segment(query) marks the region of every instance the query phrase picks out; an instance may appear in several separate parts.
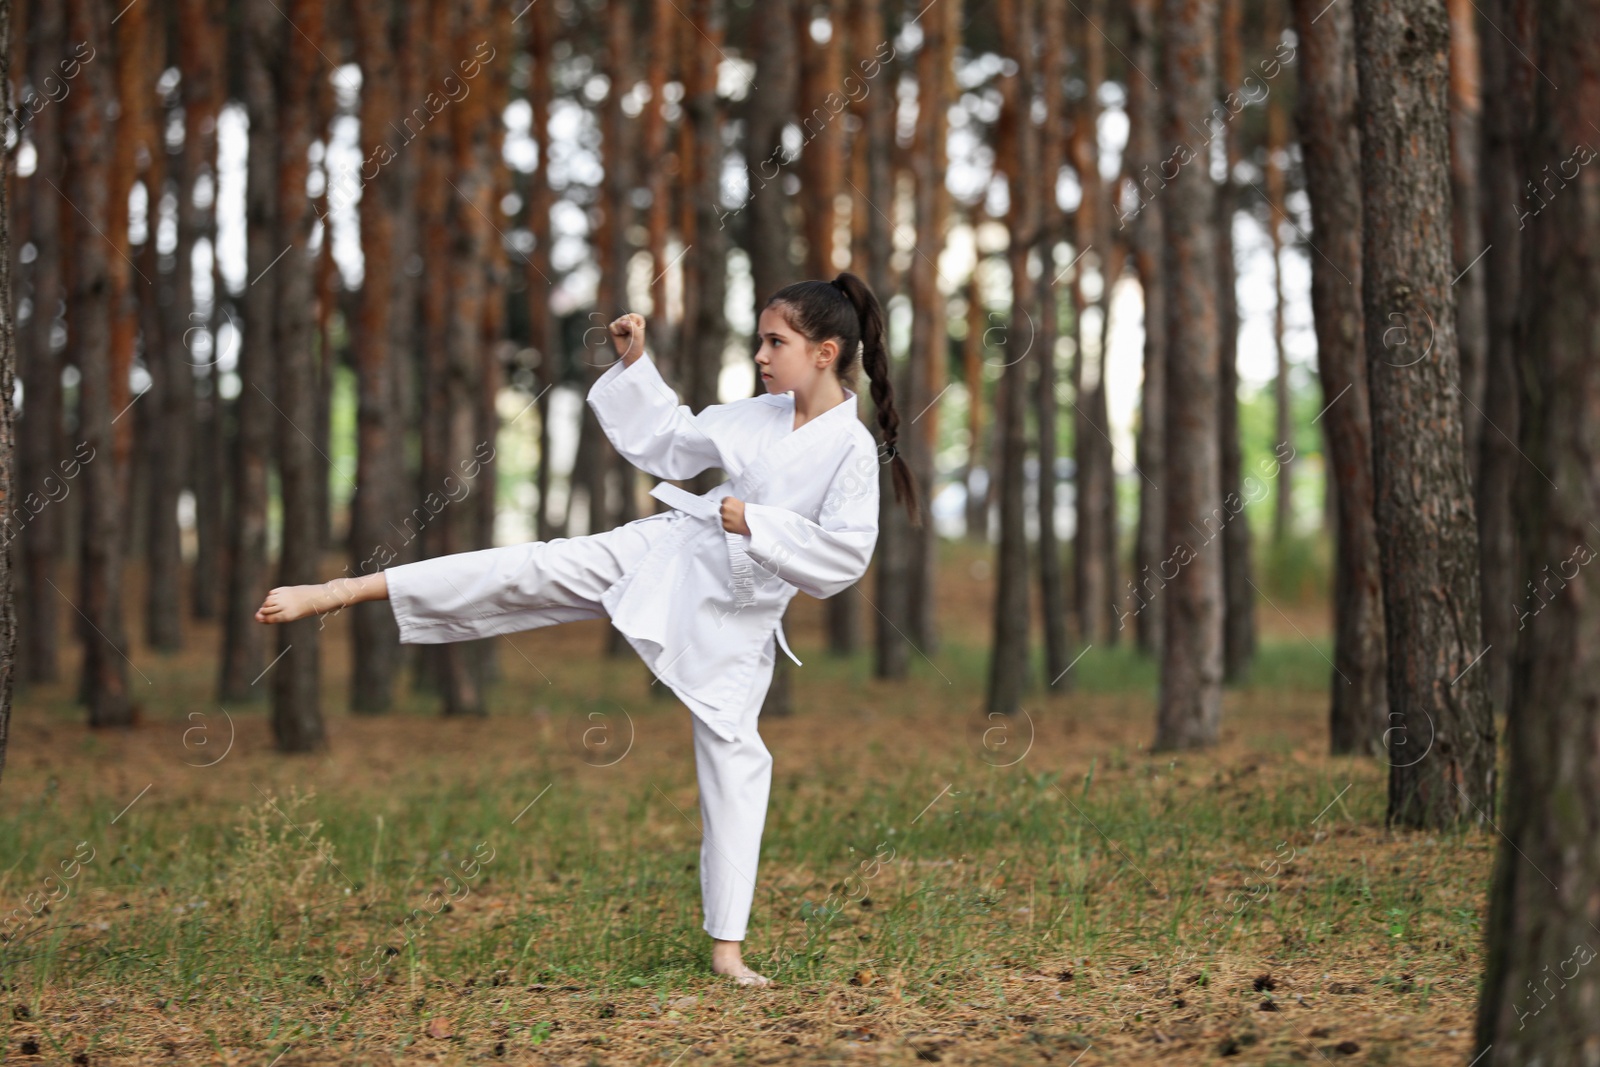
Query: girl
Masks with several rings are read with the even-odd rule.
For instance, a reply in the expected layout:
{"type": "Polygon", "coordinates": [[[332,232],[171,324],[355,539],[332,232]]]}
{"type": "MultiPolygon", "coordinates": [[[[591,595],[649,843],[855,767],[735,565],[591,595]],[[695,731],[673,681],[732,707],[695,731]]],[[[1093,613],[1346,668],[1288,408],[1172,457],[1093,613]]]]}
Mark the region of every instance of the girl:
{"type": "Polygon", "coordinates": [[[685,479],[716,466],[729,478],[701,497],[663,481],[650,492],[672,508],[606,532],[449,555],[318,585],[273,588],[255,617],[263,623],[283,623],[366,600],[389,599],[404,643],[438,643],[472,639],[607,615],[655,674],[691,709],[703,831],[700,860],[704,929],[713,939],[713,970],[754,986],[769,982],[741,960],[771,779],[772,760],[756,729],[779,647],[797,664],[779,622],[796,591],[827,599],[863,577],[878,536],[880,450],[858,416],[853,381],[858,362],[866,369],[896,493],[918,526],[922,519],[913,480],[896,447],[899,418],[894,406],[881,305],[859,277],[845,272],[832,281],[801,281],[775,292],[761,311],[756,365],[767,393],[691,413],[661,378],[645,349],[643,317],[626,313],[609,326],[619,358],[592,386],[586,399],[615,449],[639,468],[662,479],[685,479]]]}

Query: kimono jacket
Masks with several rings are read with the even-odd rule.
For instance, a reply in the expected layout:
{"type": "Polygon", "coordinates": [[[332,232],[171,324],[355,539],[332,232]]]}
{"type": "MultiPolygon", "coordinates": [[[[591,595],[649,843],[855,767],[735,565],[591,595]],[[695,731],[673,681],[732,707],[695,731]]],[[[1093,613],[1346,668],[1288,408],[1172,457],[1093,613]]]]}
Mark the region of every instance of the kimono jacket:
{"type": "Polygon", "coordinates": [[[769,394],[709,406],[696,415],[679,401],[646,352],[629,367],[619,359],[591,386],[586,399],[611,444],[633,465],[661,479],[685,479],[716,466],[729,478],[701,497],[663,480],[650,494],[680,512],[643,558],[601,596],[614,624],[655,674],[721,737],[733,741],[755,672],[772,638],[799,665],[782,632],[781,616],[797,590],[825,599],[845,590],[864,576],[878,536],[879,466],[876,440],[857,415],[856,394],[794,430],[794,398],[769,394]],[[748,536],[723,530],[719,503],[727,495],[744,501],[748,536]]]}

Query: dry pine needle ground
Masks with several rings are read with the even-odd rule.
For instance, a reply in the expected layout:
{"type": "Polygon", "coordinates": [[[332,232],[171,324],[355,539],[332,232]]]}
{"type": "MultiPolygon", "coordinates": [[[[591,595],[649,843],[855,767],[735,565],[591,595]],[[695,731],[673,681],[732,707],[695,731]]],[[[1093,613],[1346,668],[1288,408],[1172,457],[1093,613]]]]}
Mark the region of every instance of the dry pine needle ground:
{"type": "MultiPolygon", "coordinates": [[[[699,913],[697,805],[688,712],[657,693],[637,660],[601,658],[602,630],[584,624],[499,641],[499,680],[487,721],[441,721],[422,694],[385,718],[346,715],[342,677],[329,679],[330,749],[312,758],[275,755],[263,706],[220,708],[208,696],[211,648],[138,662],[150,681],[136,731],[87,735],[65,685],[27,692],[17,713],[0,822],[0,902],[21,920],[1,948],[6,1063],[431,1063],[636,1064],[854,1062],[980,1064],[1238,1063],[1438,1064],[1467,1062],[1480,962],[1479,927],[1493,838],[1391,834],[1383,830],[1383,767],[1325,754],[1325,654],[1295,633],[1326,633],[1319,610],[1267,624],[1254,683],[1226,693],[1224,744],[1204,755],[1151,756],[1154,673],[1129,650],[1092,650],[1074,669],[1077,692],[1035,696],[1024,722],[983,720],[981,626],[953,627],[942,650],[898,686],[872,681],[867,661],[828,662],[814,602],[789,625],[807,665],[795,675],[795,715],[762,723],[777,766],[747,956],[779,985],[747,991],[713,979],[699,913]]],[[[329,665],[346,663],[342,619],[323,637],[329,665]]]]}

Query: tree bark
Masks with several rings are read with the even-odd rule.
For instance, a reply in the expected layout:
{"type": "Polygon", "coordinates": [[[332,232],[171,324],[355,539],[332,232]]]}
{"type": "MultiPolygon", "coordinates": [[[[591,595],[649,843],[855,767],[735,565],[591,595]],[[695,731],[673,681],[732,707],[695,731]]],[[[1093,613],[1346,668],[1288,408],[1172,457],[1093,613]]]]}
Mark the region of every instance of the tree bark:
{"type": "Polygon", "coordinates": [[[1324,409],[1321,417],[1329,454],[1328,476],[1335,485],[1334,669],[1330,676],[1330,749],[1337,754],[1383,752],[1383,733],[1388,725],[1382,585],[1373,504],[1371,422],[1361,301],[1361,247],[1362,215],[1353,12],[1346,4],[1325,13],[1317,0],[1295,0],[1298,60],[1302,81],[1318,86],[1318,92],[1299,95],[1298,126],[1318,256],[1311,257],[1311,295],[1324,409]]]}
{"type": "MultiPolygon", "coordinates": [[[[171,169],[163,133],[168,121],[167,106],[145,87],[150,161],[145,181],[147,192],[147,232],[138,260],[151,283],[140,302],[143,359],[151,379],[150,396],[143,401],[144,414],[158,429],[148,440],[150,509],[146,545],[145,627],[147,643],[159,652],[175,652],[182,646],[182,547],[178,511],[179,499],[190,480],[194,393],[191,364],[184,346],[180,300],[187,307],[185,284],[192,284],[192,276],[185,258],[183,202],[189,199],[188,155],[180,156],[171,169]],[[175,170],[177,242],[172,271],[162,273],[157,244],[161,205],[169,169],[175,170]]],[[[151,68],[160,71],[169,64],[164,26],[151,39],[151,68]]]]}
{"type": "MultiPolygon", "coordinates": [[[[16,447],[13,394],[17,368],[12,283],[12,236],[10,222],[13,204],[14,158],[8,151],[0,165],[0,531],[9,531],[16,503],[16,447]]],[[[17,621],[13,591],[13,556],[8,543],[0,543],[0,775],[4,770],[8,744],[17,647],[17,621]]],[[[0,99],[7,115],[17,114],[11,86],[13,14],[11,0],[0,0],[0,88],[0,99]]]]}
{"type": "MultiPolygon", "coordinates": [[[[401,455],[405,434],[394,399],[397,375],[403,365],[395,344],[395,297],[402,267],[397,248],[397,223],[402,210],[400,173],[387,162],[370,177],[363,173],[359,212],[364,267],[354,348],[357,383],[357,468],[350,529],[351,574],[377,573],[396,559],[390,543],[402,518],[401,455]]],[[[390,4],[385,0],[358,0],[354,5],[357,53],[362,72],[360,124],[362,159],[384,158],[400,120],[399,76],[390,4]]],[[[400,666],[398,631],[390,605],[382,602],[357,603],[352,609],[351,710],[359,714],[382,714],[392,708],[394,681],[400,666]]]]}
{"type": "MultiPolygon", "coordinates": [[[[787,217],[788,200],[781,185],[786,159],[781,137],[793,110],[796,85],[795,17],[792,0],[770,0],[752,8],[750,30],[755,60],[754,85],[745,103],[745,149],[749,191],[745,209],[748,213],[746,239],[753,283],[753,312],[757,317],[765,301],[779,288],[797,279],[789,254],[794,234],[787,217]]],[[[755,386],[756,396],[766,391],[758,376],[755,386]]],[[[861,10],[875,7],[879,0],[867,0],[861,10]]]]}
{"type": "Polygon", "coordinates": [[[1088,645],[1100,639],[1115,645],[1117,632],[1115,478],[1108,412],[1106,331],[1111,303],[1110,294],[1121,257],[1114,251],[1108,212],[1110,199],[1100,174],[1097,131],[1099,114],[1098,91],[1105,78],[1104,40],[1098,28],[1105,24],[1105,0],[1091,0],[1074,21],[1075,39],[1083,59],[1085,89],[1075,112],[1070,150],[1082,193],[1075,216],[1076,254],[1097,265],[1101,284],[1099,295],[1091,302],[1085,297],[1081,265],[1074,273],[1074,326],[1078,342],[1074,360],[1074,451],[1076,479],[1074,551],[1075,607],[1081,639],[1088,645]],[[1099,307],[1101,328],[1095,332],[1093,347],[1084,321],[1091,306],[1099,307]]]}
{"type": "MultiPolygon", "coordinates": [[[[853,55],[861,51],[847,44],[844,14],[849,6],[839,0],[823,0],[821,4],[806,2],[796,6],[795,37],[800,42],[805,85],[801,100],[800,126],[807,143],[800,157],[806,232],[806,274],[814,279],[833,279],[839,269],[835,261],[835,237],[839,221],[838,203],[845,175],[846,116],[835,111],[845,105],[845,60],[847,48],[853,55]],[[825,18],[832,28],[828,43],[819,45],[810,34],[810,24],[815,17],[825,18]]],[[[842,657],[853,655],[860,643],[859,600],[852,589],[828,599],[825,608],[830,654],[842,657]]]]}
{"type": "Polygon", "coordinates": [[[1495,792],[1494,724],[1483,672],[1470,669],[1482,654],[1477,535],[1471,488],[1464,458],[1451,258],[1448,120],[1448,24],[1442,0],[1358,0],[1355,7],[1363,172],[1363,304],[1373,425],[1376,523],[1384,588],[1389,708],[1389,822],[1408,827],[1440,827],[1492,817],[1495,792]]]}
{"type": "MultiPolygon", "coordinates": [[[[1141,77],[1128,78],[1130,132],[1127,153],[1136,188],[1133,204],[1119,214],[1119,231],[1132,223],[1130,241],[1142,291],[1145,337],[1136,460],[1140,473],[1135,575],[1129,607],[1134,614],[1138,649],[1148,654],[1159,653],[1164,630],[1165,599],[1158,567],[1166,555],[1164,513],[1166,402],[1166,298],[1162,260],[1163,210],[1158,184],[1162,149],[1161,141],[1162,107],[1159,92],[1141,77]]],[[[1129,0],[1129,59],[1134,71],[1155,69],[1159,53],[1157,0],[1129,0]]]]}
{"type": "MultiPolygon", "coordinates": [[[[721,199],[722,137],[723,115],[715,81],[725,29],[724,0],[696,0],[692,9],[694,28],[693,73],[688,86],[686,121],[693,127],[694,181],[691,199],[694,216],[693,319],[690,344],[679,346],[687,365],[682,380],[691,410],[698,412],[719,401],[718,386],[727,337],[726,304],[728,239],[720,217],[724,209],[721,199]]],[[[722,472],[712,468],[691,479],[694,492],[706,492],[722,480],[722,472]]]]}
{"type": "MultiPolygon", "coordinates": [[[[865,215],[864,277],[886,310],[895,290],[895,277],[891,267],[892,245],[891,215],[895,199],[891,150],[894,143],[894,91],[901,68],[892,58],[883,64],[864,103],[861,153],[865,154],[866,181],[856,206],[865,215]]],[[[912,530],[904,510],[895,502],[890,464],[880,463],[880,535],[876,550],[873,614],[874,630],[874,674],[881,679],[904,678],[909,668],[911,647],[902,629],[909,615],[910,535],[912,530]]],[[[884,26],[882,0],[863,0],[859,35],[863,48],[873,48],[890,37],[884,26]]],[[[897,398],[906,394],[905,361],[897,369],[891,352],[887,352],[897,398]]],[[[857,590],[865,600],[864,585],[857,585],[857,590]]]]}
{"type": "MultiPolygon", "coordinates": [[[[1266,166],[1265,183],[1267,223],[1273,258],[1273,340],[1277,366],[1274,382],[1275,442],[1288,446],[1287,458],[1278,458],[1274,495],[1273,540],[1280,548],[1292,532],[1294,431],[1289,366],[1285,344],[1285,313],[1282,227],[1285,223],[1287,122],[1282,93],[1269,93],[1266,102],[1266,166]]],[[[1264,54],[1273,54],[1281,42],[1281,19],[1279,0],[1267,0],[1265,7],[1264,54]]],[[[1223,72],[1223,92],[1234,91],[1240,84],[1241,72],[1237,63],[1237,50],[1224,43],[1224,54],[1236,53],[1232,70],[1223,72]]],[[[1225,349],[1229,360],[1233,349],[1225,349]]],[[[1233,142],[1230,125],[1230,147],[1233,142]]],[[[1228,183],[1232,182],[1231,166],[1228,183]]],[[[1225,661],[1232,660],[1225,652],[1225,661]]],[[[1231,677],[1231,669],[1224,674],[1231,677]]]]}
{"type": "Polygon", "coordinates": [[[1510,781],[1486,924],[1486,968],[1477,1021],[1478,1047],[1487,1066],[1591,1063],[1600,1041],[1600,968],[1594,967],[1600,884],[1600,764],[1594,759],[1600,688],[1600,583],[1594,561],[1600,480],[1600,276],[1600,172],[1595,169],[1593,117],[1600,112],[1600,52],[1593,32],[1600,8],[1593,0],[1547,0],[1536,5],[1513,2],[1489,7],[1534,72],[1535,109],[1518,117],[1527,134],[1527,163],[1518,200],[1493,209],[1515,212],[1522,223],[1521,327],[1516,348],[1522,387],[1520,444],[1528,468],[1516,480],[1521,575],[1535,577],[1540,589],[1522,597],[1526,628],[1518,634],[1508,735],[1510,781]],[[1537,10],[1537,43],[1529,39],[1534,6],[1537,10]]]}
{"type": "Polygon", "coordinates": [[[0,528],[9,543],[22,545],[9,560],[27,588],[18,608],[21,643],[18,652],[23,682],[52,682],[59,676],[60,597],[53,586],[60,587],[64,495],[72,490],[58,465],[70,458],[65,443],[61,379],[62,358],[52,341],[65,293],[63,286],[64,227],[74,221],[63,217],[62,105],[43,95],[46,78],[60,78],[57,65],[65,54],[65,8],[59,3],[36,4],[30,55],[32,89],[43,106],[23,127],[34,143],[36,160],[27,202],[36,257],[32,267],[32,311],[25,331],[16,338],[24,398],[15,484],[17,504],[0,528]]]}
{"type": "MultiPolygon", "coordinates": [[[[1034,195],[1037,225],[1032,241],[1041,259],[1041,276],[1037,294],[1039,329],[1035,361],[1034,408],[1039,478],[1037,500],[1038,528],[1037,558],[1044,651],[1044,683],[1049,689],[1065,693],[1074,687],[1069,669],[1065,579],[1061,544],[1056,531],[1058,434],[1057,343],[1061,332],[1057,285],[1059,273],[1053,249],[1063,234],[1063,220],[1056,196],[1056,185],[1066,160],[1065,96],[1067,45],[1066,8],[1054,3],[1035,4],[1033,33],[1037,33],[1043,45],[1040,58],[1041,91],[1045,120],[1039,134],[1039,188],[1034,195]]],[[[970,400],[975,410],[981,409],[981,391],[970,400]]],[[[969,337],[976,324],[969,325],[969,337]]]]}
{"type": "MultiPolygon", "coordinates": [[[[496,119],[489,110],[487,88],[479,85],[451,108],[441,124],[452,156],[443,197],[450,231],[449,285],[442,438],[444,451],[440,485],[463,484],[467,497],[441,515],[446,553],[482,549],[490,545],[493,531],[484,529],[480,514],[469,500],[473,495],[495,491],[480,462],[495,443],[484,439],[480,410],[489,362],[482,331],[488,288],[489,245],[496,238],[490,218],[499,209],[493,198],[489,154],[489,127],[496,119]]],[[[442,646],[444,716],[486,715],[487,640],[442,646]]],[[[457,56],[471,55],[479,31],[489,23],[488,0],[457,0],[448,19],[449,32],[435,39],[457,56]]]]}
{"type": "MultiPolygon", "coordinates": [[[[1479,183],[1482,112],[1479,88],[1480,59],[1475,0],[1447,0],[1450,31],[1449,65],[1450,103],[1449,135],[1452,208],[1453,283],[1457,309],[1457,333],[1460,350],[1462,415],[1466,456],[1477,457],[1484,421],[1487,344],[1487,305],[1484,272],[1478,258],[1486,251],[1479,183]]],[[[1476,471],[1469,461],[1469,476],[1475,479],[1476,471]]]]}
{"type": "MultiPolygon", "coordinates": [[[[1244,510],[1237,368],[1239,320],[1232,224],[1236,206],[1234,174],[1239,155],[1238,136],[1231,121],[1223,126],[1226,173],[1217,193],[1218,295],[1220,348],[1218,386],[1220,474],[1224,599],[1223,672],[1224,682],[1244,682],[1256,647],[1255,593],[1250,576],[1253,570],[1252,531],[1244,510]]],[[[1281,167],[1268,167],[1268,214],[1274,252],[1275,302],[1274,336],[1279,358],[1278,441],[1290,440],[1287,366],[1282,347],[1283,306],[1278,227],[1281,214],[1283,176],[1281,167]]],[[[1222,0],[1218,99],[1239,91],[1243,80],[1239,0],[1222,0]]],[[[1280,92],[1267,96],[1269,161],[1287,140],[1280,92]]],[[[1268,54],[1275,49],[1281,34],[1278,0],[1266,0],[1268,54]]],[[[1277,485],[1280,494],[1286,494],[1291,470],[1282,462],[1277,485]]]]}
{"type": "MultiPolygon", "coordinates": [[[[316,130],[317,88],[323,80],[318,42],[323,38],[323,6],[316,0],[290,0],[284,14],[295,32],[287,33],[283,61],[275,67],[279,112],[276,242],[282,254],[274,270],[277,277],[274,344],[277,362],[275,439],[282,497],[282,538],[277,580],[279,585],[310,584],[319,581],[319,557],[325,534],[319,516],[317,481],[324,475],[312,434],[317,419],[318,383],[314,345],[314,257],[309,245],[315,216],[306,193],[310,145],[316,130]]],[[[272,672],[273,730],[279,751],[308,752],[323,746],[326,740],[320,701],[322,619],[313,617],[276,627],[279,659],[272,672]]]]}
{"type": "Polygon", "coordinates": [[[1034,95],[1032,0],[1001,0],[997,10],[1002,46],[1016,64],[1016,73],[1001,78],[1002,106],[995,148],[996,166],[1007,169],[1009,250],[1012,302],[1009,333],[1018,343],[1007,346],[999,385],[1005,417],[1000,423],[998,464],[1000,525],[986,704],[988,714],[1012,715],[1021,710],[1029,676],[1031,622],[1025,500],[1026,421],[1027,377],[1031,368],[1028,357],[1035,341],[1025,319],[1036,323],[1033,284],[1026,268],[1039,212],[1037,143],[1030,112],[1034,95]]]}
{"type": "Polygon", "coordinates": [[[935,478],[934,451],[938,438],[938,398],[943,389],[948,346],[945,303],[937,282],[937,258],[945,243],[945,224],[950,196],[945,186],[949,85],[962,8],[961,0],[947,0],[925,14],[920,24],[925,35],[917,61],[918,112],[915,155],[916,253],[911,257],[910,275],[913,309],[912,339],[906,376],[905,411],[913,414],[905,438],[904,455],[918,484],[920,499],[929,503],[929,520],[920,528],[904,527],[910,553],[905,619],[895,622],[924,654],[932,655],[939,643],[935,606],[938,546],[937,524],[931,518],[935,478]]]}
{"type": "Polygon", "coordinates": [[[1534,84],[1540,77],[1519,51],[1532,49],[1532,5],[1526,0],[1497,0],[1483,5],[1482,53],[1483,93],[1482,194],[1483,236],[1490,249],[1473,272],[1483,270],[1485,289],[1497,295],[1486,304],[1486,362],[1483,401],[1485,428],[1479,435],[1479,449],[1468,457],[1477,464],[1476,493],[1485,643],[1490,646],[1482,664],[1487,676],[1492,705],[1511,714],[1511,672],[1525,595],[1518,578],[1516,525],[1512,510],[1512,490],[1517,478],[1528,471],[1515,445],[1519,432],[1518,383],[1516,361],[1526,167],[1523,140],[1527,116],[1533,112],[1534,84]]]}
{"type": "Polygon", "coordinates": [[[247,285],[244,295],[244,336],[238,360],[240,391],[235,402],[230,482],[234,499],[228,527],[227,592],[224,606],[220,698],[227,702],[257,698],[255,684],[265,667],[263,627],[253,619],[267,586],[266,538],[267,534],[268,456],[274,431],[273,382],[276,353],[273,332],[278,277],[272,263],[283,248],[274,242],[278,234],[276,188],[278,141],[277,91],[274,75],[283,56],[283,17],[268,0],[246,0],[243,15],[243,81],[249,128],[246,204],[247,240],[247,285]]]}
{"type": "MultiPolygon", "coordinates": [[[[527,284],[531,341],[538,354],[537,370],[539,435],[537,481],[536,540],[544,541],[564,534],[564,522],[558,530],[550,499],[553,473],[551,459],[550,392],[561,377],[559,330],[549,304],[552,289],[551,232],[550,211],[553,199],[549,161],[550,148],[549,113],[553,90],[554,5],[547,4],[530,9],[529,44],[532,66],[528,93],[531,112],[530,132],[538,147],[538,166],[529,190],[528,223],[535,244],[528,261],[527,284]]],[[[664,76],[656,82],[657,67],[652,66],[651,129],[659,128],[664,76]]],[[[651,141],[646,145],[653,158],[660,158],[663,144],[651,141]]],[[[658,24],[654,47],[657,53],[665,50],[658,24]]],[[[665,319],[664,301],[653,309],[655,316],[665,319]]],[[[656,204],[653,184],[652,217],[665,206],[656,204]]]]}
{"type": "MultiPolygon", "coordinates": [[[[1168,351],[1166,414],[1166,533],[1161,568],[1177,570],[1165,589],[1166,605],[1155,749],[1162,750],[1201,747],[1217,741],[1221,712],[1223,595],[1221,546],[1209,539],[1195,546],[1195,535],[1216,522],[1213,509],[1219,500],[1218,396],[1220,352],[1216,278],[1215,189],[1202,158],[1184,158],[1180,149],[1174,151],[1182,165],[1163,191],[1168,351]]],[[[1217,6],[1215,0],[1164,0],[1163,81],[1166,89],[1164,143],[1185,147],[1209,115],[1216,78],[1217,6]]]]}
{"type": "Polygon", "coordinates": [[[651,168],[649,177],[650,207],[647,229],[652,261],[651,307],[658,354],[664,358],[672,349],[670,312],[668,301],[668,275],[673,266],[668,257],[673,175],[682,173],[681,158],[669,152],[666,112],[665,88],[677,55],[677,35],[669,28],[677,26],[681,16],[673,0],[653,0],[652,9],[653,42],[650,55],[649,81],[651,93],[645,139],[648,158],[660,161],[660,165],[651,168]]]}
{"type": "MultiPolygon", "coordinates": [[[[634,131],[620,104],[624,90],[635,80],[630,56],[635,46],[627,2],[614,0],[607,17],[607,71],[611,86],[603,110],[604,189],[605,195],[599,234],[601,275],[597,293],[602,318],[606,323],[628,308],[627,275],[632,246],[626,235],[633,221],[629,202],[636,175],[634,160],[638,148],[634,131]]],[[[636,467],[609,449],[607,455],[619,485],[615,524],[622,524],[638,517],[636,467]]],[[[607,627],[607,654],[613,657],[633,659],[635,655],[624,634],[614,626],[607,627]]],[[[609,340],[603,341],[602,352],[609,347],[609,340]]]]}
{"type": "Polygon", "coordinates": [[[65,197],[72,209],[63,213],[64,246],[70,249],[68,283],[68,332],[71,357],[81,371],[77,426],[84,458],[77,488],[83,494],[81,587],[84,592],[76,608],[85,640],[83,679],[90,726],[123,726],[132,723],[122,613],[122,507],[114,445],[113,372],[111,356],[111,256],[116,248],[109,239],[111,185],[104,150],[109,134],[104,108],[112,92],[111,65],[103,61],[109,48],[109,15],[100,0],[75,0],[68,8],[68,41],[87,43],[102,62],[83,63],[77,84],[62,104],[67,163],[65,197]]]}
{"type": "MultiPolygon", "coordinates": [[[[791,0],[771,0],[752,9],[749,17],[750,49],[755,58],[754,86],[745,100],[745,157],[748,191],[745,207],[745,244],[751,266],[753,297],[753,321],[757,321],[765,301],[782,286],[797,279],[790,253],[794,235],[782,182],[786,172],[782,132],[792,113],[797,89],[797,39],[803,26],[791,0]]],[[[786,656],[779,653],[762,711],[763,716],[786,716],[793,712],[793,674],[786,656]]],[[[858,609],[856,595],[840,595],[828,601],[829,627],[833,634],[837,614],[858,609]]],[[[868,0],[858,17],[869,18],[878,0],[868,0]]],[[[753,384],[753,395],[763,395],[767,390],[757,375],[753,384]]],[[[842,48],[844,43],[836,36],[831,47],[842,48]]]]}
{"type": "Polygon", "coordinates": [[[175,371],[180,373],[188,441],[185,476],[195,501],[197,552],[190,578],[190,609],[196,618],[214,618],[219,574],[223,476],[220,442],[217,327],[222,319],[217,313],[225,296],[215,266],[215,228],[217,120],[224,88],[220,74],[222,40],[213,0],[179,0],[177,33],[185,139],[179,163],[178,232],[174,318],[178,321],[179,335],[167,339],[175,371]],[[202,238],[213,250],[209,301],[204,304],[194,298],[193,252],[202,238]],[[202,175],[208,178],[213,192],[209,205],[198,205],[193,194],[202,175]],[[200,343],[209,334],[209,352],[200,343]],[[199,378],[195,372],[203,367],[209,373],[199,378]]]}
{"type": "Polygon", "coordinates": [[[984,407],[987,402],[983,369],[986,361],[984,340],[989,324],[979,282],[981,257],[975,263],[967,284],[967,333],[962,346],[963,374],[967,396],[968,457],[963,474],[963,483],[967,490],[964,509],[964,528],[967,539],[983,542],[988,538],[989,475],[982,446],[985,429],[984,407]],[[976,481],[981,473],[984,483],[981,492],[976,481]]]}

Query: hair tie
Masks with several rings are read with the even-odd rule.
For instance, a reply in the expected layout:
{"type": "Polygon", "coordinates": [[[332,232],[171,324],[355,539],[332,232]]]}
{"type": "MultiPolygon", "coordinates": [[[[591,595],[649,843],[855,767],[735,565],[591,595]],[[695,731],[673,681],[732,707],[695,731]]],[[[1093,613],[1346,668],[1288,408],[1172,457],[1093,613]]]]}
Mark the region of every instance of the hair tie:
{"type": "Polygon", "coordinates": [[[830,284],[848,299],[850,298],[849,292],[845,285],[837,278],[830,281],[830,284]]]}
{"type": "Polygon", "coordinates": [[[888,443],[883,449],[888,461],[893,461],[898,455],[898,451],[897,446],[893,443],[888,443]]]}

